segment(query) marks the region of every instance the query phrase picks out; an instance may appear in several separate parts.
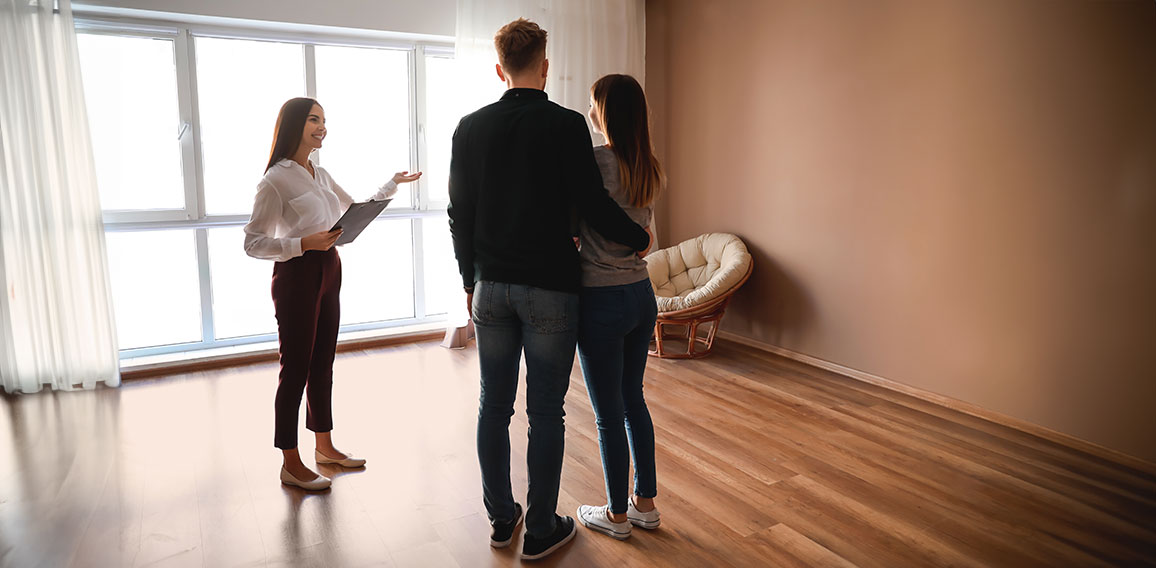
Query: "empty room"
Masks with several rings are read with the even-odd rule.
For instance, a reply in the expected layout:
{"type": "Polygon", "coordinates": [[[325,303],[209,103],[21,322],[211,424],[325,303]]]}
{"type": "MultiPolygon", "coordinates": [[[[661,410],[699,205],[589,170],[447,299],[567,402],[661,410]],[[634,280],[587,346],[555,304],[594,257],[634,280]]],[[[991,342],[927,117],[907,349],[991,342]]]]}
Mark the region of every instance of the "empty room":
{"type": "Polygon", "coordinates": [[[53,567],[932,567],[1156,567],[1156,2],[1132,0],[0,0],[0,568],[53,567]]]}

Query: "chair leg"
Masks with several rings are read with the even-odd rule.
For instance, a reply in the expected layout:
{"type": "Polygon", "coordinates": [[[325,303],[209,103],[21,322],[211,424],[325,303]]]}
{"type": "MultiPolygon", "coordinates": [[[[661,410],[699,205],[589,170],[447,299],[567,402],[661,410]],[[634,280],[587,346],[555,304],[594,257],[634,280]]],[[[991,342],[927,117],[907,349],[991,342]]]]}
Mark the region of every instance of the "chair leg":
{"type": "Polygon", "coordinates": [[[711,321],[711,328],[708,334],[706,341],[706,352],[710,352],[713,346],[713,342],[721,319],[711,321]]]}
{"type": "Polygon", "coordinates": [[[654,334],[656,346],[653,354],[654,354],[662,358],[663,354],[663,346],[662,342],[663,334],[662,325],[663,325],[661,321],[656,321],[654,334]]]}
{"type": "Polygon", "coordinates": [[[695,320],[688,326],[689,330],[688,337],[687,354],[693,357],[697,354],[696,352],[695,345],[697,341],[697,329],[699,324],[699,320],[695,320]]]}

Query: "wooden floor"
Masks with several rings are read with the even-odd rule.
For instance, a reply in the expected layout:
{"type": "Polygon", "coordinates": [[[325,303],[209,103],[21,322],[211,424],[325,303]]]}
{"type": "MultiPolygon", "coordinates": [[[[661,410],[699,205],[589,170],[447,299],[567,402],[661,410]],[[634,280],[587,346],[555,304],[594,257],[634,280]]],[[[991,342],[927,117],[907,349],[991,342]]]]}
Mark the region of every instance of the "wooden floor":
{"type": "MultiPolygon", "coordinates": [[[[321,469],[335,478],[332,490],[311,496],[278,484],[279,454],[272,446],[272,400],[277,366],[269,364],[128,383],[119,389],[6,397],[0,400],[0,567],[108,566],[507,566],[519,564],[516,549],[491,550],[473,444],[478,390],[475,350],[450,351],[425,343],[340,355],[337,366],[335,442],[370,460],[365,470],[321,469]]],[[[735,344],[723,342],[712,357],[695,361],[651,361],[645,389],[657,430],[661,529],[619,542],[580,527],[574,543],[538,566],[1156,566],[1156,471],[1139,463],[1131,467],[887,390],[735,344]]],[[[592,413],[576,366],[567,405],[567,445],[559,510],[568,515],[580,504],[602,504],[605,498],[592,413]]],[[[525,495],[525,415],[520,407],[513,428],[515,495],[525,495]]],[[[302,429],[302,453],[312,456],[313,438],[302,429]]]]}

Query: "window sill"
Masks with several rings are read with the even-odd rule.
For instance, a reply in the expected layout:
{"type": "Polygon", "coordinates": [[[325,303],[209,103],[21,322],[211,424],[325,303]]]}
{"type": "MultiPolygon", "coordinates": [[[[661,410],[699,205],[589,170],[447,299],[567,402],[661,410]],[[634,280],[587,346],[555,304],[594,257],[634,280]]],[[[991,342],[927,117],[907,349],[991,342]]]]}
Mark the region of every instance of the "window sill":
{"type": "MultiPolygon", "coordinates": [[[[201,371],[209,369],[276,361],[278,357],[278,342],[272,341],[244,345],[130,358],[121,360],[121,375],[123,380],[130,380],[201,371]]],[[[424,341],[438,340],[443,337],[447,323],[443,321],[408,326],[342,333],[336,351],[342,352],[424,341]]]]}

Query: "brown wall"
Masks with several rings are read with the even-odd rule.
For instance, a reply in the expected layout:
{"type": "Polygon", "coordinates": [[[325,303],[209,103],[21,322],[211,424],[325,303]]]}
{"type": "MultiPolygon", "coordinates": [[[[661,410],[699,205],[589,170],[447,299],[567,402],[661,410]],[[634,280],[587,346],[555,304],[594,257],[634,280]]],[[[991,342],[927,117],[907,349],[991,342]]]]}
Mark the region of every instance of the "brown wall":
{"type": "Polygon", "coordinates": [[[1101,2],[1066,0],[808,0],[648,0],[647,80],[659,152],[669,172],[669,190],[658,208],[659,240],[667,245],[707,231],[733,232],[745,239],[755,259],[755,275],[736,298],[722,328],[727,331],[954,398],[1156,462],[1156,95],[1156,5],[1151,0],[1101,2]]]}

